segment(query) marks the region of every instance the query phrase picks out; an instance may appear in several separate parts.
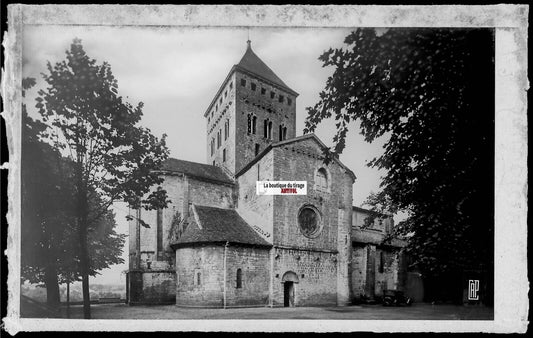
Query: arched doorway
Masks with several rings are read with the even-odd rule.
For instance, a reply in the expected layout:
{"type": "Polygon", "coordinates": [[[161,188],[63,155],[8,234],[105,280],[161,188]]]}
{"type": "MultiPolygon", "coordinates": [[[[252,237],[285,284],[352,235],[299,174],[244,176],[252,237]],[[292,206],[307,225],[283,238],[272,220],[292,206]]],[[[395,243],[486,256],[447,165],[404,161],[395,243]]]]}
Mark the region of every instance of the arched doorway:
{"type": "Polygon", "coordinates": [[[287,307],[294,307],[295,305],[295,289],[294,284],[299,282],[298,276],[294,272],[290,271],[289,271],[284,274],[282,278],[282,282],[284,286],[284,306],[287,307]]]}

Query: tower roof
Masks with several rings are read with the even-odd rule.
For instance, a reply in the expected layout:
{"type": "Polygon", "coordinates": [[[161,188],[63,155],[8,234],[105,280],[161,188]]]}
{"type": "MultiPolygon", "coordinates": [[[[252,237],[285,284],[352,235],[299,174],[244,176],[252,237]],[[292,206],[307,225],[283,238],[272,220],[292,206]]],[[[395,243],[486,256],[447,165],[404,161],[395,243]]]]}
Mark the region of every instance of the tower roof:
{"type": "Polygon", "coordinates": [[[251,47],[251,42],[249,39],[247,42],[247,48],[245,53],[236,67],[254,74],[264,79],[289,91],[290,92],[295,92],[285,84],[254,52],[251,47]]]}
{"type": "Polygon", "coordinates": [[[247,48],[239,63],[233,66],[215,95],[204,113],[204,117],[206,117],[224,88],[225,85],[236,70],[239,70],[250,74],[266,81],[267,82],[284,90],[295,96],[299,95],[298,93],[286,85],[254,52],[251,47],[251,41],[247,40],[247,48]]]}

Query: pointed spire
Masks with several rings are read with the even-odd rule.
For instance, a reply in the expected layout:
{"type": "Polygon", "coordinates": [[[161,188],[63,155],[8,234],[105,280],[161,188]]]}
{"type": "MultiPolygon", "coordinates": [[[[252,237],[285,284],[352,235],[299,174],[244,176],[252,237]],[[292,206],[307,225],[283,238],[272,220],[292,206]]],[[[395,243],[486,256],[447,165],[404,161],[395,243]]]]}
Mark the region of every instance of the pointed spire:
{"type": "Polygon", "coordinates": [[[259,58],[254,52],[251,47],[251,41],[248,35],[247,45],[247,49],[237,66],[259,76],[280,86],[287,89],[291,92],[294,92],[296,96],[298,94],[292,90],[259,58]]]}

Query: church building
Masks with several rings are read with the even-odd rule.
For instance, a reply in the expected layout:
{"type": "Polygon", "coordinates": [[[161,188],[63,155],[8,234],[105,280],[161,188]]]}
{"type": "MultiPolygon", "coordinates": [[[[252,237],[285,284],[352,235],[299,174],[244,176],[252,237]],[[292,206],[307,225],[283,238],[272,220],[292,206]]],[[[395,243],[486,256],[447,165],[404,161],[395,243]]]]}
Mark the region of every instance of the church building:
{"type": "Polygon", "coordinates": [[[399,239],[383,246],[382,240],[394,227],[391,215],[380,215],[369,228],[362,225],[371,212],[352,205],[352,189],[357,176],[337,158],[325,165],[322,156],[325,146],[315,134],[296,135],[296,101],[298,93],[281,80],[253,51],[249,40],[244,56],[231,69],[204,114],[206,126],[206,164],[169,158],[160,171],[171,203],[167,208],[155,211],[131,210],[133,218],[129,225],[129,270],[127,274],[127,296],[129,304],[173,304],[186,307],[305,306],[347,306],[356,297],[379,297],[385,289],[403,289],[407,279],[400,248],[404,245],[399,239]],[[256,195],[256,181],[307,181],[307,195],[256,195]],[[147,228],[140,225],[139,218],[151,226],[147,228]]]}

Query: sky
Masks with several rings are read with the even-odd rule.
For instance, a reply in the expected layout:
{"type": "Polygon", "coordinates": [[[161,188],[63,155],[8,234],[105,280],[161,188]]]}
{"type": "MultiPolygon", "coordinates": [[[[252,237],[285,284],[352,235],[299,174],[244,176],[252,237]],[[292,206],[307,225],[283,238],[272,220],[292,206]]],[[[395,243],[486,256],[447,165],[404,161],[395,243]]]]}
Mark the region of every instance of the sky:
{"type": "MultiPolygon", "coordinates": [[[[325,50],[342,46],[344,38],[351,30],[344,28],[220,28],[183,27],[57,26],[24,25],[23,40],[23,77],[34,77],[37,81],[36,86],[27,92],[25,101],[32,117],[39,117],[34,107],[38,89],[46,87],[40,73],[46,72],[46,62],[56,63],[65,59],[65,53],[74,38],[80,38],[87,54],[99,64],[106,60],[111,66],[112,72],[118,81],[119,93],[135,106],[140,101],[144,103],[142,124],[159,137],[164,133],[168,135],[167,142],[171,157],[197,162],[206,163],[206,125],[203,114],[233,65],[239,62],[246,49],[246,39],[251,38],[253,50],[288,86],[300,94],[296,100],[296,136],[302,135],[306,113],[305,108],[315,104],[333,68],[324,68],[318,58],[325,50]]],[[[365,142],[356,123],[351,122],[345,148],[339,159],[354,172],[357,178],[353,188],[353,204],[360,207],[370,192],[379,190],[380,177],[385,172],[365,166],[369,161],[382,153],[383,139],[375,141],[371,144],[365,142]]],[[[122,272],[127,269],[127,241],[123,256],[126,263],[104,270],[101,275],[92,279],[92,283],[125,284],[125,276],[122,272]]],[[[333,145],[332,140],[335,133],[334,121],[324,121],[316,130],[315,134],[328,146],[333,145]]],[[[127,234],[128,230],[125,218],[127,207],[124,203],[116,203],[115,208],[118,232],[127,234]]]]}

